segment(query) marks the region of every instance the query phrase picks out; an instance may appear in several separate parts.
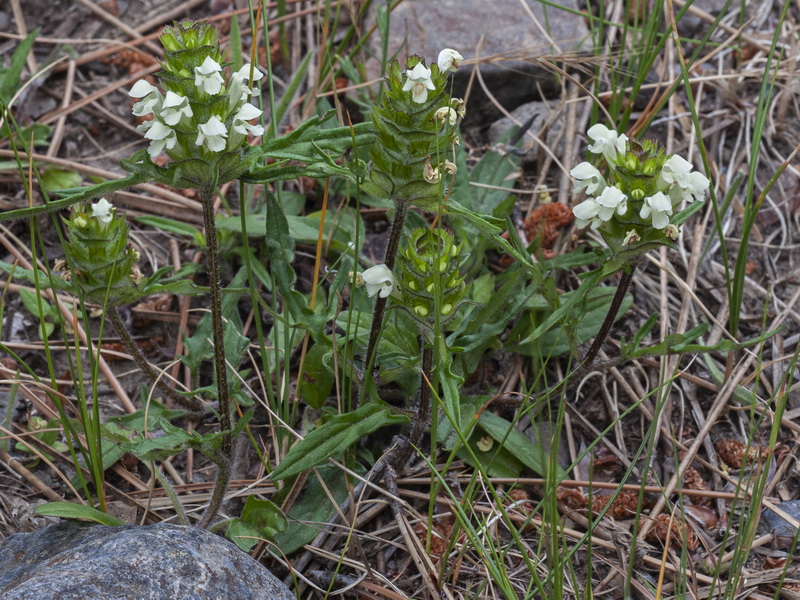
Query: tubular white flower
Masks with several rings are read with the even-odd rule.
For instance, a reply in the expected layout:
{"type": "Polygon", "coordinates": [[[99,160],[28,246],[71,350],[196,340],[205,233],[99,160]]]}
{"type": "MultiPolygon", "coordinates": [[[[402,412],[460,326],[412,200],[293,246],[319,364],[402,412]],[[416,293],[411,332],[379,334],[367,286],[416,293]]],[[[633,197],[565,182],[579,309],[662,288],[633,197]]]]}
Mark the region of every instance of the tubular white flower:
{"type": "Polygon", "coordinates": [[[361,274],[366,287],[367,295],[371,297],[377,294],[382,298],[388,297],[393,291],[395,284],[395,280],[392,271],[384,264],[379,264],[366,270],[361,274]]]}
{"type": "Polygon", "coordinates": [[[606,181],[600,171],[591,164],[587,162],[582,162],[575,167],[570,171],[570,175],[576,179],[573,189],[573,193],[578,193],[585,189],[587,194],[594,195],[599,192],[601,193],[605,189],[607,185],[606,181]]]}
{"type": "Polygon", "coordinates": [[[104,198],[101,198],[99,201],[91,205],[92,212],[91,216],[98,219],[102,224],[107,225],[113,218],[113,211],[114,209],[113,205],[104,198]]]}
{"type": "Polygon", "coordinates": [[[662,168],[660,176],[661,180],[667,185],[671,185],[677,183],[687,175],[688,175],[692,168],[691,164],[680,156],[678,155],[673,155],[668,159],[666,160],[662,168]]]}
{"type": "Polygon", "coordinates": [[[702,174],[692,170],[692,164],[677,155],[672,155],[664,164],[661,171],[660,178],[667,186],[674,185],[668,192],[673,202],[679,202],[683,200],[689,203],[696,201],[702,201],[710,183],[708,179],[702,174]]]}
{"type": "Polygon", "coordinates": [[[709,188],[710,182],[704,175],[695,171],[689,174],[685,180],[685,185],[680,186],[684,189],[683,199],[690,203],[695,200],[698,201],[703,201],[705,196],[705,191],[709,188]]]}
{"type": "Polygon", "coordinates": [[[145,80],[138,80],[128,93],[130,97],[143,99],[133,105],[132,113],[136,116],[145,116],[160,109],[163,98],[159,90],[145,80]]]}
{"type": "Polygon", "coordinates": [[[224,80],[221,74],[222,66],[211,58],[207,56],[201,66],[194,69],[195,75],[195,86],[199,89],[211,95],[215,95],[219,93],[224,84],[224,80]]]}
{"type": "Polygon", "coordinates": [[[212,152],[220,152],[224,150],[226,146],[226,140],[228,133],[225,124],[215,116],[212,116],[206,123],[198,125],[198,135],[195,142],[197,146],[202,146],[212,152]]]}
{"type": "Polygon", "coordinates": [[[187,97],[178,94],[168,90],[161,108],[160,115],[164,122],[168,125],[172,126],[177,125],[183,116],[190,118],[194,115],[187,97]]]}
{"type": "Polygon", "coordinates": [[[437,61],[438,66],[441,73],[445,73],[449,71],[456,71],[464,57],[457,51],[449,48],[445,48],[439,53],[437,61]]]}
{"type": "Polygon", "coordinates": [[[148,139],[152,140],[148,150],[151,159],[154,159],[166,149],[172,149],[175,145],[177,141],[176,132],[169,127],[157,120],[153,120],[144,137],[148,139]]]}
{"type": "Polygon", "coordinates": [[[573,208],[573,213],[576,218],[576,224],[578,228],[583,228],[589,225],[595,230],[604,222],[610,221],[615,212],[619,214],[624,214],[627,210],[627,197],[622,191],[615,187],[611,186],[605,188],[600,196],[596,198],[590,198],[581,203],[573,208]]]}
{"type": "Polygon", "coordinates": [[[610,130],[602,124],[597,124],[588,129],[587,135],[595,142],[587,147],[589,151],[596,154],[602,154],[606,159],[610,163],[614,162],[618,154],[625,155],[627,138],[626,134],[618,134],[615,130],[610,130]]]}
{"type": "Polygon", "coordinates": [[[431,79],[431,70],[427,68],[420,62],[412,70],[406,70],[407,79],[401,91],[412,91],[412,101],[422,104],[427,100],[428,90],[434,90],[435,87],[431,79]]]}
{"type": "MultiPolygon", "coordinates": [[[[248,63],[241,68],[236,72],[231,74],[231,83],[228,92],[233,103],[243,102],[247,101],[248,96],[256,96],[260,94],[260,87],[249,87],[250,81],[251,64],[248,63]]],[[[252,82],[260,81],[263,77],[263,73],[256,66],[253,70],[253,75],[252,82]]]]}
{"type": "Polygon", "coordinates": [[[663,229],[669,225],[669,218],[672,214],[672,203],[670,199],[661,192],[658,192],[652,196],[645,198],[639,216],[643,219],[651,218],[653,228],[659,230],[663,229]]]}
{"type": "Polygon", "coordinates": [[[248,132],[255,136],[263,136],[264,130],[260,124],[252,125],[247,121],[260,117],[263,111],[249,103],[244,103],[234,117],[231,130],[242,135],[247,135],[248,132]]]}

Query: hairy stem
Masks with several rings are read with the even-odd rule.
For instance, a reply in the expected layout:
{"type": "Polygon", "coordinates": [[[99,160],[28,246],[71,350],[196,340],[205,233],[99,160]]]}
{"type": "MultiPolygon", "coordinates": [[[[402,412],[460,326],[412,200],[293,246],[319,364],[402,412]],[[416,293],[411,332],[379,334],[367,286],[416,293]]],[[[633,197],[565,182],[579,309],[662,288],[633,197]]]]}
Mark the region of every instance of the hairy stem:
{"type": "Polygon", "coordinates": [[[108,306],[107,314],[117,331],[123,344],[138,366],[157,386],[163,394],[181,406],[195,413],[202,413],[205,409],[203,403],[198,399],[181,395],[167,384],[163,377],[152,367],[135,342],[126,327],[116,306],[108,306]]]}
{"type": "Polygon", "coordinates": [[[229,480],[233,455],[233,441],[232,437],[233,425],[233,408],[228,387],[224,343],[224,322],[222,312],[220,264],[213,201],[213,188],[207,187],[200,190],[207,245],[207,267],[209,279],[213,335],[216,384],[219,404],[221,430],[228,432],[222,438],[221,449],[221,459],[217,461],[218,467],[217,476],[209,505],[200,520],[199,526],[206,527],[210,524],[219,509],[229,480]]]}
{"type": "Polygon", "coordinates": [[[609,310],[599,332],[581,364],[583,369],[590,368],[601,348],[612,326],[632,280],[636,265],[631,265],[628,271],[623,271],[621,279],[611,303],[609,310]]]}
{"type": "MultiPolygon", "coordinates": [[[[396,256],[399,247],[399,243],[403,233],[403,228],[408,208],[408,201],[398,198],[395,202],[395,213],[385,254],[384,263],[389,270],[393,270],[396,256]]],[[[383,321],[387,298],[378,297],[376,300],[365,360],[365,386],[374,380],[370,377],[372,370],[379,336],[383,321]]]]}

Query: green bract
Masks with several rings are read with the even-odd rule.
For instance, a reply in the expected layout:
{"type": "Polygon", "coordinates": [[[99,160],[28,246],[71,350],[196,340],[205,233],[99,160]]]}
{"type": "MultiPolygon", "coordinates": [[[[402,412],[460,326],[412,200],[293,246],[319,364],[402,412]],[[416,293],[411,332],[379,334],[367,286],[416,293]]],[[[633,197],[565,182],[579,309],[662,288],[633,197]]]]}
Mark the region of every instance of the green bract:
{"type": "Polygon", "coordinates": [[[442,73],[436,63],[426,68],[421,58],[414,56],[408,59],[406,71],[396,62],[390,64],[387,85],[380,103],[374,109],[371,117],[378,139],[370,148],[371,165],[361,189],[375,197],[408,202],[423,209],[435,210],[443,200],[445,180],[445,162],[447,151],[454,142],[457,111],[463,105],[451,99],[447,91],[447,72],[442,73]]]}

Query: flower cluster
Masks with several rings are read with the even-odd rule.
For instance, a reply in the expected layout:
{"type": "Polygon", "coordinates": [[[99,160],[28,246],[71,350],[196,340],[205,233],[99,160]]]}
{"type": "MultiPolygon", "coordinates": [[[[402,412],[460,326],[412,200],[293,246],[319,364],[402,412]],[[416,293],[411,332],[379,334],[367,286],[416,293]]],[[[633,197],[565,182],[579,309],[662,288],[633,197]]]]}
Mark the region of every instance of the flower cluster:
{"type": "Polygon", "coordinates": [[[69,240],[65,247],[67,260],[57,260],[53,269],[65,280],[70,280],[81,289],[83,297],[92,302],[113,305],[125,304],[140,297],[137,286],[143,277],[138,267],[139,254],[128,245],[129,226],[124,215],[117,215],[116,210],[104,197],[89,207],[77,209],[69,220],[65,220],[69,240]]]}
{"type": "Polygon", "coordinates": [[[608,179],[590,162],[582,162],[569,172],[575,179],[574,192],[585,192],[588,197],[573,208],[577,226],[581,228],[589,226],[601,232],[612,247],[611,239],[617,239],[625,246],[643,239],[652,240],[654,231],[672,239],[677,239],[678,228],[670,222],[680,204],[703,200],[710,181],[703,175],[693,170],[690,163],[678,155],[666,156],[663,150],[652,140],[637,141],[597,123],[587,131],[592,142],[588,148],[590,153],[601,156],[607,161],[610,172],[608,179]]]}
{"type": "Polygon", "coordinates": [[[251,122],[262,115],[262,111],[248,101],[251,97],[259,94],[259,89],[252,85],[264,76],[257,68],[248,64],[231,74],[226,85],[222,57],[213,28],[203,24],[180,24],[173,28],[166,28],[160,39],[167,52],[163,70],[157,76],[164,92],[144,79],[136,82],[128,94],[139,100],[133,107],[133,114],[139,117],[153,116],[138,127],[150,142],[148,153],[152,160],[165,151],[175,161],[193,158],[207,159],[215,154],[240,150],[246,142],[248,134],[260,137],[264,132],[263,126],[251,122]]]}
{"type": "Polygon", "coordinates": [[[445,175],[454,175],[457,166],[444,157],[456,140],[455,128],[466,113],[463,100],[449,97],[447,82],[449,73],[456,70],[463,59],[460,53],[452,49],[444,49],[439,54],[437,61],[429,66],[418,56],[409,57],[403,70],[397,61],[389,65],[386,90],[381,101],[373,110],[372,120],[379,142],[372,145],[370,151],[371,164],[367,179],[362,185],[365,192],[375,197],[407,201],[423,209],[433,209],[442,203],[445,175]]]}

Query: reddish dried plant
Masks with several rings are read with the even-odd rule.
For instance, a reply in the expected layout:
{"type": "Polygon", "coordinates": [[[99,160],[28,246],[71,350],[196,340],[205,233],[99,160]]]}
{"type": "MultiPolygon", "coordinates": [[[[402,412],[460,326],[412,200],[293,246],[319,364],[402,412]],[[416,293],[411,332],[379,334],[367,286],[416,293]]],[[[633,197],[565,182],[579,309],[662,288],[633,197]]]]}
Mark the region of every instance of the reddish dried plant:
{"type": "Polygon", "coordinates": [[[575,218],[570,207],[560,203],[554,202],[544,204],[533,210],[524,222],[524,231],[528,240],[540,240],[539,246],[542,251],[542,258],[551,258],[555,254],[550,251],[557,239],[562,229],[570,225],[575,218]]]}
{"type": "Polygon", "coordinates": [[[761,446],[750,446],[736,439],[724,439],[719,441],[715,444],[715,448],[721,460],[733,469],[740,469],[746,464],[751,465],[763,462],[771,453],[769,448],[761,446]]]}
{"type": "Polygon", "coordinates": [[[685,539],[686,548],[691,551],[696,550],[699,545],[699,541],[692,528],[678,517],[673,517],[667,514],[662,514],[657,516],[654,520],[653,526],[647,534],[647,540],[651,542],[658,542],[665,544],[669,532],[670,543],[676,548],[682,548],[685,539]]]}
{"type": "MultiPolygon", "coordinates": [[[[691,490],[704,491],[710,490],[710,487],[701,474],[695,467],[689,465],[684,474],[684,488],[691,490]]],[[[697,505],[706,506],[710,506],[712,502],[711,497],[700,495],[692,495],[692,502],[697,505]]]]}
{"type": "MultiPolygon", "coordinates": [[[[432,521],[433,525],[433,529],[430,540],[430,557],[436,559],[441,558],[447,550],[452,533],[454,521],[454,517],[452,515],[446,519],[435,519],[432,521]]],[[[424,548],[427,542],[428,526],[428,516],[425,514],[421,514],[422,520],[413,526],[413,530],[424,548]]]]}

